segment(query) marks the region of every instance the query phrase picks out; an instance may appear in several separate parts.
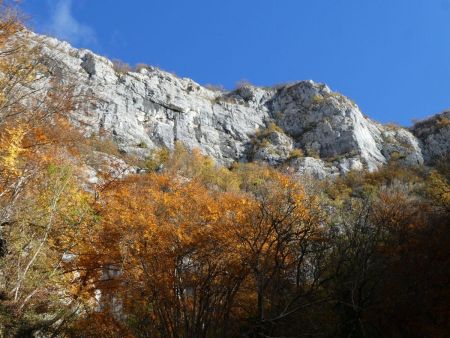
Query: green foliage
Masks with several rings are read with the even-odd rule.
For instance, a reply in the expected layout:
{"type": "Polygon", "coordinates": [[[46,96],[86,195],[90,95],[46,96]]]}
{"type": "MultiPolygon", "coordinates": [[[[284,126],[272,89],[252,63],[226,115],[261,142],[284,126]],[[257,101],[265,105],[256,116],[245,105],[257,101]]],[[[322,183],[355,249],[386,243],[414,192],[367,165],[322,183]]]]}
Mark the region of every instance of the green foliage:
{"type": "Polygon", "coordinates": [[[155,171],[162,167],[169,159],[170,157],[170,150],[164,147],[160,147],[162,148],[156,148],[152,150],[151,150],[150,154],[144,162],[143,167],[151,171],[155,171]]]}
{"type": "Polygon", "coordinates": [[[143,149],[147,149],[148,147],[147,143],[143,141],[142,141],[136,145],[137,147],[143,149]]]}

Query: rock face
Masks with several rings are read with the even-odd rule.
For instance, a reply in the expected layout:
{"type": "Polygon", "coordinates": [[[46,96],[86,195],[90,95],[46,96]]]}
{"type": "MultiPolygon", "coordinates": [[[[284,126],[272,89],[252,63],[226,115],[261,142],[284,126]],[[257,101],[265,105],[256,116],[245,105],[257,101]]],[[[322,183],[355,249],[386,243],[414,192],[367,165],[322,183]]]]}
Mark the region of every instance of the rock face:
{"type": "Polygon", "coordinates": [[[50,38],[32,35],[32,39],[44,41],[43,53],[59,70],[62,77],[72,77],[80,94],[94,97],[93,101],[87,101],[73,113],[73,122],[89,133],[106,133],[126,152],[132,152],[144,157],[155,147],[173,148],[176,141],[180,141],[190,148],[199,148],[222,164],[228,165],[235,161],[265,161],[273,165],[287,163],[299,173],[308,173],[318,177],[341,174],[353,169],[363,169],[374,170],[391,159],[413,164],[423,164],[422,146],[427,160],[449,150],[449,126],[437,131],[426,124],[417,125],[413,130],[420,141],[409,131],[401,128],[384,126],[369,119],[363,115],[357,105],[347,98],[330,90],[326,85],[303,81],[277,88],[266,89],[245,85],[233,92],[215,91],[201,86],[190,79],[182,78],[150,66],[141,68],[138,72],[127,72],[119,69],[110,61],[87,50],[72,48],[69,44],[50,38]]]}
{"type": "Polygon", "coordinates": [[[450,153],[450,111],[446,111],[442,113],[420,122],[416,123],[412,129],[414,134],[420,141],[424,157],[427,162],[433,162],[437,159],[443,157],[449,157],[450,153]]]}

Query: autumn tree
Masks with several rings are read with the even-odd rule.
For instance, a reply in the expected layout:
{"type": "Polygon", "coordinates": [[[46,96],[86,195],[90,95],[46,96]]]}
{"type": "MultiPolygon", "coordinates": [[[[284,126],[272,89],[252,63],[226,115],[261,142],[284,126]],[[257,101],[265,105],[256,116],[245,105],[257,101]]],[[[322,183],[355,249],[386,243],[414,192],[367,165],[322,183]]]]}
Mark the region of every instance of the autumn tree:
{"type": "Polygon", "coordinates": [[[0,335],[21,336],[57,329],[76,308],[73,301],[70,281],[73,276],[65,273],[64,260],[70,256],[71,246],[75,245],[76,229],[84,224],[89,211],[89,195],[81,189],[79,177],[74,164],[77,160],[75,145],[81,136],[69,126],[67,114],[74,106],[73,87],[52,76],[54,68],[41,53],[42,42],[28,33],[8,3],[1,2],[0,37],[0,240],[1,244],[0,271],[0,335]]]}
{"type": "Polygon", "coordinates": [[[82,272],[79,283],[89,284],[92,295],[100,295],[98,305],[92,309],[103,314],[104,322],[112,321],[127,328],[129,334],[150,336],[191,337],[202,337],[235,335],[245,329],[261,333],[305,307],[305,299],[318,282],[321,271],[314,265],[322,245],[319,208],[315,200],[307,196],[301,186],[286,176],[266,167],[244,166],[227,172],[234,186],[224,185],[216,178],[222,170],[196,151],[191,152],[178,148],[175,152],[193,155],[190,159],[180,160],[182,156],[166,160],[166,172],[131,177],[109,186],[101,195],[97,206],[101,224],[95,236],[83,236],[91,241],[93,250],[79,253],[75,269],[82,272]]]}
{"type": "Polygon", "coordinates": [[[320,280],[321,269],[316,260],[321,255],[323,244],[322,231],[320,226],[321,214],[315,199],[307,195],[301,185],[287,176],[266,167],[253,167],[240,169],[242,177],[242,188],[250,194],[252,203],[246,211],[246,219],[244,224],[234,223],[232,229],[237,240],[243,263],[249,268],[250,275],[241,291],[241,296],[244,301],[240,304],[250,316],[247,323],[249,334],[272,334],[277,332],[277,327],[292,315],[308,306],[312,299],[307,297],[320,280]],[[251,300],[254,294],[255,300],[251,300]]]}
{"type": "Polygon", "coordinates": [[[131,177],[104,192],[99,205],[102,228],[94,240],[95,250],[80,254],[80,265],[85,272],[80,278],[85,282],[92,283],[92,289],[101,293],[99,306],[107,318],[112,315],[117,320],[125,318],[131,332],[146,332],[146,336],[205,337],[225,329],[235,295],[246,273],[239,261],[234,240],[229,235],[230,222],[239,217],[239,209],[247,203],[245,198],[227,194],[218,194],[209,191],[199,183],[167,175],[154,174],[143,177],[131,177]]]}
{"type": "Polygon", "coordinates": [[[396,161],[375,172],[350,172],[346,176],[318,181],[309,178],[308,189],[301,183],[304,178],[259,164],[243,163],[222,167],[196,149],[190,150],[177,141],[173,150],[155,148],[147,159],[132,159],[147,170],[135,175],[109,174],[118,170],[112,163],[96,185],[89,185],[83,177],[83,169],[106,153],[112,159],[122,156],[113,142],[102,142],[102,134],[86,139],[70,125],[68,115],[80,102],[75,87],[43,53],[43,41],[27,32],[8,3],[0,1],[1,12],[0,25],[0,336],[137,337],[283,337],[287,336],[366,337],[446,337],[450,329],[448,322],[450,296],[449,165],[445,158],[433,168],[408,167],[396,161]]]}
{"type": "Polygon", "coordinates": [[[355,178],[347,177],[338,181],[332,193],[334,207],[327,222],[331,225],[328,271],[324,290],[330,297],[330,306],[322,311],[328,318],[320,333],[335,336],[374,336],[413,337],[432,336],[443,337],[448,329],[444,318],[448,308],[448,294],[444,285],[450,276],[448,265],[450,254],[448,247],[448,214],[438,201],[441,194],[430,195],[433,184],[440,186],[443,182],[424,170],[393,166],[375,173],[366,173],[355,178]]]}

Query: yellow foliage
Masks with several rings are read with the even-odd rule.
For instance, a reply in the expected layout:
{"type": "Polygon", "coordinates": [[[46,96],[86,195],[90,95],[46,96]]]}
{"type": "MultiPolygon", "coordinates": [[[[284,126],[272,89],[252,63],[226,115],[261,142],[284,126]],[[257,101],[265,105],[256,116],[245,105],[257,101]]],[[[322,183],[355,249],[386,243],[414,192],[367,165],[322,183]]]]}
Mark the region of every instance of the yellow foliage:
{"type": "Polygon", "coordinates": [[[0,164],[4,171],[18,175],[20,171],[18,167],[18,161],[19,155],[25,151],[22,144],[26,132],[24,125],[20,125],[13,128],[7,128],[2,134],[0,141],[0,164]]]}
{"type": "Polygon", "coordinates": [[[450,210],[450,184],[448,180],[442,175],[436,171],[432,171],[429,176],[427,180],[427,192],[431,197],[438,205],[443,206],[446,210],[450,210]]]}

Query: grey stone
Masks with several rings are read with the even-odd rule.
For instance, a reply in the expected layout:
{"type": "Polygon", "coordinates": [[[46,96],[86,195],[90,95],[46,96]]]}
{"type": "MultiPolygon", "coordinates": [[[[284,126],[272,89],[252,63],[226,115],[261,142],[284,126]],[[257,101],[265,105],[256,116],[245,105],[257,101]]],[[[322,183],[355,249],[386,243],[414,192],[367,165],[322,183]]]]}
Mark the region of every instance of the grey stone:
{"type": "MultiPolygon", "coordinates": [[[[72,122],[83,130],[86,135],[101,132],[111,137],[122,151],[133,153],[145,158],[154,147],[166,147],[172,150],[177,140],[190,148],[198,148],[221,164],[228,165],[235,161],[253,159],[275,164],[290,161],[290,152],[296,148],[301,149],[307,157],[298,160],[296,165],[299,172],[310,172],[319,177],[356,170],[375,170],[389,161],[394,154],[407,164],[423,164],[422,148],[426,161],[449,152],[449,125],[437,127],[438,118],[412,127],[413,135],[409,130],[384,126],[365,117],[355,103],[325,85],[309,81],[302,81],[276,88],[260,88],[250,85],[245,85],[232,92],[225,92],[210,90],[187,78],[180,78],[172,74],[150,66],[141,69],[137,72],[117,73],[111,61],[86,50],[79,50],[55,39],[28,32],[31,43],[43,43],[43,54],[57,63],[65,76],[75,82],[77,94],[93,96],[95,100],[82,102],[71,115],[72,122]],[[266,128],[270,122],[280,127],[281,131],[269,136],[265,145],[254,150],[252,143],[258,130],[266,128]]],[[[448,117],[448,112],[442,116],[448,117]]]]}
{"type": "Polygon", "coordinates": [[[423,152],[424,158],[427,163],[432,163],[441,158],[449,158],[450,154],[450,111],[445,111],[432,117],[416,123],[411,129],[414,135],[420,140],[420,144],[423,152]]]}

